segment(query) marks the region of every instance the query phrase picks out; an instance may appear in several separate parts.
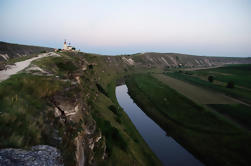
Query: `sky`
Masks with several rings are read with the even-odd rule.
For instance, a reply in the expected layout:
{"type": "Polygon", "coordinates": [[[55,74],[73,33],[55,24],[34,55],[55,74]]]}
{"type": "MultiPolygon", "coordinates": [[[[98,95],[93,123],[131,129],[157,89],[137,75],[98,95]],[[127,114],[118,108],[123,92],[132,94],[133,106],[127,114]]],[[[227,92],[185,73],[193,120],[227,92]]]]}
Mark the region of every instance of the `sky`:
{"type": "Polygon", "coordinates": [[[84,52],[89,52],[108,55],[113,55],[128,54],[142,52],[169,52],[184,53],[196,55],[221,56],[251,57],[251,0],[0,0],[0,41],[23,44],[44,46],[56,48],[62,48],[64,39],[70,41],[72,45],[84,52]]]}

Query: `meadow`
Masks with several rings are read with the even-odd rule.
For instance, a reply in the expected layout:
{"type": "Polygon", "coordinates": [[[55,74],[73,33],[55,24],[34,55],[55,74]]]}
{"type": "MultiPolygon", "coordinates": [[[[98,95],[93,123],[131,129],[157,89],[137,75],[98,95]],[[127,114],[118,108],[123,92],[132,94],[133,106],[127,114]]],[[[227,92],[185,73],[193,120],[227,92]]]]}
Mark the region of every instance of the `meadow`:
{"type": "Polygon", "coordinates": [[[250,67],[251,65],[229,65],[231,66],[227,66],[213,69],[206,69],[202,70],[190,71],[181,70],[177,71],[165,72],[165,74],[176,79],[184,81],[194,85],[218,92],[224,93],[226,95],[235,98],[235,99],[243,101],[244,103],[251,104],[251,91],[250,86],[251,78],[250,67]],[[234,84],[234,88],[227,88],[226,86],[231,80],[234,84]],[[208,79],[209,76],[213,76],[214,80],[213,82],[209,82],[208,79]]]}

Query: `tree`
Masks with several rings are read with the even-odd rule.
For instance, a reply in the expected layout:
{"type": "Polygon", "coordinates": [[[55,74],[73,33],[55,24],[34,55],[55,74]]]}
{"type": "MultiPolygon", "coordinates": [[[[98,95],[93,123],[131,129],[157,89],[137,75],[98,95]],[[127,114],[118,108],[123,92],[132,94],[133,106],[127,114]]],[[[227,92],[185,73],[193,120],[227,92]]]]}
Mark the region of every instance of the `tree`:
{"type": "Polygon", "coordinates": [[[234,88],[234,82],[232,81],[230,81],[228,82],[226,87],[228,88],[232,88],[230,89],[234,88]]]}
{"type": "Polygon", "coordinates": [[[209,77],[208,75],[208,81],[212,83],[214,81],[214,77],[210,75],[209,77]]]}

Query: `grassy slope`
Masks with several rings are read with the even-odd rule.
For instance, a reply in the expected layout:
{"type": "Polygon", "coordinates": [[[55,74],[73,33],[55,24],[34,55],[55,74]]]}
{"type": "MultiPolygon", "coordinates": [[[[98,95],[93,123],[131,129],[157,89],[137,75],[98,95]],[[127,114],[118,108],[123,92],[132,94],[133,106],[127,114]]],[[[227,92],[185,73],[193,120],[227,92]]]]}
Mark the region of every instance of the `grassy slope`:
{"type": "Polygon", "coordinates": [[[18,74],[5,81],[0,84],[0,108],[1,112],[0,117],[0,132],[2,133],[0,137],[0,148],[11,147],[27,147],[40,143],[48,143],[43,135],[49,126],[46,122],[46,118],[52,118],[50,112],[46,111],[47,106],[46,99],[47,98],[54,94],[62,88],[63,88],[63,84],[57,81],[53,80],[49,78],[37,76],[33,76],[26,74],[18,74]]]}
{"type": "Polygon", "coordinates": [[[97,158],[101,155],[97,147],[94,151],[96,159],[95,163],[98,165],[161,165],[160,161],[156,157],[150,150],[133,125],[130,120],[117,103],[115,93],[116,80],[123,76],[124,68],[127,68],[121,64],[120,57],[113,58],[113,62],[108,61],[106,57],[80,53],[80,56],[66,56],[63,58],[54,57],[44,58],[42,62],[39,61],[35,63],[43,68],[48,70],[48,68],[59,76],[64,78],[68,76],[63,70],[56,67],[58,64],[65,63],[74,59],[85,59],[89,64],[93,64],[92,69],[87,69],[81,77],[82,85],[85,95],[89,94],[90,98],[86,101],[90,107],[92,117],[87,118],[93,118],[96,122],[98,130],[100,129],[105,138],[106,146],[109,157],[105,161],[97,158]],[[114,105],[119,113],[114,113],[108,108],[114,105]],[[98,92],[97,84],[104,90],[98,92]]]}
{"type": "Polygon", "coordinates": [[[41,144],[46,144],[58,147],[62,153],[65,165],[75,165],[75,160],[74,155],[75,150],[74,139],[79,131],[79,127],[80,123],[68,121],[64,123],[60,122],[59,118],[55,118],[54,113],[54,106],[51,102],[53,96],[61,94],[70,98],[74,97],[77,92],[82,92],[79,88],[71,85],[71,77],[70,73],[74,72],[72,67],[73,63],[76,63],[74,59],[65,57],[56,58],[54,57],[48,57],[46,58],[40,59],[34,64],[41,65],[45,65],[47,71],[56,75],[53,76],[39,76],[26,73],[20,73],[13,76],[0,84],[0,106],[1,110],[0,119],[0,132],[5,134],[0,134],[0,147],[3,148],[9,147],[28,148],[34,145],[41,144]],[[62,142],[55,140],[55,136],[62,138],[62,142]],[[61,63],[68,64],[62,67],[61,63]],[[60,78],[54,77],[60,74],[60,78]],[[47,65],[49,61],[51,66],[47,65]],[[60,79],[67,79],[63,81],[60,79]],[[70,61],[71,65],[68,65],[70,61]]]}
{"type": "MultiPolygon", "coordinates": [[[[121,62],[120,57],[114,57],[112,63],[106,57],[99,56],[95,57],[89,57],[89,61],[97,64],[94,68],[92,77],[94,77],[96,83],[100,84],[104,89],[106,95],[102,94],[97,97],[97,101],[93,105],[93,111],[92,113],[96,121],[104,121],[99,123],[103,125],[103,126],[99,126],[103,132],[108,129],[104,128],[104,123],[110,122],[111,126],[117,129],[123,140],[117,140],[113,136],[113,139],[107,141],[108,144],[110,144],[111,153],[110,157],[104,162],[100,161],[100,165],[157,165],[161,165],[160,161],[157,158],[144,141],[128,117],[119,105],[118,105],[115,94],[116,81],[126,74],[123,72],[130,70],[121,62]],[[126,142],[127,149],[125,149],[120,145],[116,145],[114,142],[124,142],[122,141],[126,142]],[[112,104],[117,109],[117,113],[112,112],[109,108],[112,104]],[[111,144],[108,142],[112,142],[111,144]]],[[[107,128],[110,126],[106,124],[107,128]]]]}
{"type": "MultiPolygon", "coordinates": [[[[110,127],[109,129],[109,125],[105,125],[105,123],[109,122],[113,128],[118,129],[121,138],[117,137],[107,138],[108,148],[110,148],[111,154],[107,161],[99,163],[101,164],[110,165],[161,165],[158,160],[148,147],[137,131],[133,125],[130,120],[120,107],[114,102],[105,96],[104,95],[100,95],[94,105],[94,108],[92,113],[99,127],[101,127],[101,131],[108,132],[107,136],[111,132],[112,132],[110,127]],[[111,105],[115,106],[117,113],[112,112],[109,108],[111,105]]],[[[110,86],[112,92],[115,87],[116,84],[113,84],[114,86],[110,86]]],[[[111,96],[114,96],[113,92],[108,94],[111,96]]]]}
{"type": "Polygon", "coordinates": [[[248,165],[250,161],[248,157],[251,153],[249,149],[250,143],[251,135],[243,130],[229,123],[224,119],[209,111],[208,111],[187,99],[165,85],[148,75],[137,75],[129,78],[127,83],[130,93],[140,107],[142,107],[144,111],[166,130],[168,135],[170,135],[204,162],[209,165],[248,165]]]}

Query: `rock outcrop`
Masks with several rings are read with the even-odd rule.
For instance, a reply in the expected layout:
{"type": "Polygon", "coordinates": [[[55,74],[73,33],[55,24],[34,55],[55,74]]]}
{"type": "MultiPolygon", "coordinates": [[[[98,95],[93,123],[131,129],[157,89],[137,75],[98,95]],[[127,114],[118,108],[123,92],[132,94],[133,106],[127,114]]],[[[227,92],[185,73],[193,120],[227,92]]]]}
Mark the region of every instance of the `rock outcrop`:
{"type": "Polygon", "coordinates": [[[47,166],[63,166],[61,155],[58,149],[55,148],[47,145],[38,145],[32,147],[31,150],[17,149],[11,148],[5,149],[1,149],[0,152],[0,165],[3,166],[42,166],[40,165],[47,166]]]}

